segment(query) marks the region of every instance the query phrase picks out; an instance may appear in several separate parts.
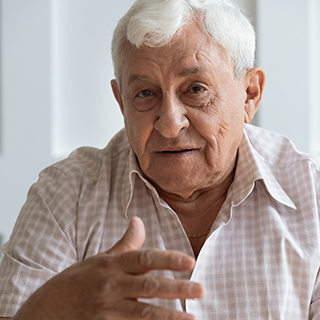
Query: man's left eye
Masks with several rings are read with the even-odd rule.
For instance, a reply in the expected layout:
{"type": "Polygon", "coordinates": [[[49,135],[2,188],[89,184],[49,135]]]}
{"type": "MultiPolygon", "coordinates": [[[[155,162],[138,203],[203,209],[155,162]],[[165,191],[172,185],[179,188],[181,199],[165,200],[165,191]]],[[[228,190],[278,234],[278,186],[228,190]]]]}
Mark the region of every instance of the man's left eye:
{"type": "Polygon", "coordinates": [[[141,90],[138,94],[139,99],[140,98],[144,98],[148,97],[152,95],[152,92],[150,90],[146,89],[145,90],[141,90]]]}
{"type": "Polygon", "coordinates": [[[189,90],[190,93],[196,94],[204,92],[206,90],[201,86],[192,86],[189,90]]]}

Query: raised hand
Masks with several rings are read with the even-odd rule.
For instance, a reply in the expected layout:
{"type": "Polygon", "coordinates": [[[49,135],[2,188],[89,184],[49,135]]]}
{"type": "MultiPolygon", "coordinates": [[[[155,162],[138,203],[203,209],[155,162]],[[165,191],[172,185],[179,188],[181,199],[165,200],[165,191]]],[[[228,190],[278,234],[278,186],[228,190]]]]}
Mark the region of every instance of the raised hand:
{"type": "Polygon", "coordinates": [[[135,216],[131,221],[127,231],[117,244],[105,253],[99,254],[72,266],[50,280],[30,297],[13,319],[18,320],[91,320],[140,319],[161,320],[196,319],[191,315],[172,310],[165,309],[139,302],[138,298],[192,299],[203,297],[203,289],[201,285],[187,280],[176,280],[146,276],[150,270],[162,270],[185,271],[193,269],[195,262],[193,258],[178,251],[162,251],[157,249],[147,250],[140,250],[145,238],[145,232],[143,222],[135,216]]]}

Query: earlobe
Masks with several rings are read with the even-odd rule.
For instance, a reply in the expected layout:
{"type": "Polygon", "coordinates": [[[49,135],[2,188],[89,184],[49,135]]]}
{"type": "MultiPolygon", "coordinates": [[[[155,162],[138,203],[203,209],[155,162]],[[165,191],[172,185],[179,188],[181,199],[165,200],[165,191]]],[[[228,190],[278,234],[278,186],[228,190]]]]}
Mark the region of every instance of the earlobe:
{"type": "Polygon", "coordinates": [[[124,114],[123,103],[119,87],[117,82],[114,78],[110,83],[112,88],[113,94],[115,98],[118,103],[121,110],[122,114],[124,114]]]}
{"type": "Polygon", "coordinates": [[[246,92],[247,96],[245,104],[244,117],[244,122],[247,123],[251,122],[260,105],[260,104],[265,83],[265,74],[262,68],[253,68],[247,71],[245,83],[246,83],[246,92]]]}

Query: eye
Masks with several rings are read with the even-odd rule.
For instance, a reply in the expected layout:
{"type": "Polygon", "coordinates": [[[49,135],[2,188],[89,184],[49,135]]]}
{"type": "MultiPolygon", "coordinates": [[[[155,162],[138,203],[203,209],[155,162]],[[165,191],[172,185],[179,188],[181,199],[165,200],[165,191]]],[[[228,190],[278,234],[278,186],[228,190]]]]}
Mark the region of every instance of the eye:
{"type": "Polygon", "coordinates": [[[192,86],[189,90],[189,92],[193,94],[197,94],[201,93],[205,91],[204,87],[203,87],[199,85],[194,85],[196,86],[192,86]]]}
{"type": "Polygon", "coordinates": [[[144,90],[142,90],[138,92],[137,96],[140,98],[146,98],[152,96],[152,92],[150,90],[146,89],[144,90]]]}

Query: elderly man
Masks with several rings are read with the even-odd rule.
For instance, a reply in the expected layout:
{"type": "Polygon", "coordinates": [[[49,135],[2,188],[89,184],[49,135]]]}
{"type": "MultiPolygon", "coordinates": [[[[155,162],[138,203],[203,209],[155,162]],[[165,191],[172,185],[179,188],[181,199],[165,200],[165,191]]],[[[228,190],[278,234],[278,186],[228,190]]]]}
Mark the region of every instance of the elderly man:
{"type": "Polygon", "coordinates": [[[265,81],[263,69],[253,67],[255,39],[252,27],[239,10],[228,0],[138,0],[120,21],[114,33],[113,56],[116,79],[111,82],[114,95],[124,116],[125,128],[115,136],[105,149],[81,148],[72,153],[69,158],[44,170],[37,183],[32,186],[11,237],[3,249],[4,253],[0,271],[0,316],[17,320],[140,319],[164,320],[169,319],[320,319],[319,303],[320,293],[318,274],[320,259],[319,196],[320,186],[319,159],[298,152],[289,140],[273,133],[248,125],[259,106],[265,81]]]}

